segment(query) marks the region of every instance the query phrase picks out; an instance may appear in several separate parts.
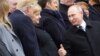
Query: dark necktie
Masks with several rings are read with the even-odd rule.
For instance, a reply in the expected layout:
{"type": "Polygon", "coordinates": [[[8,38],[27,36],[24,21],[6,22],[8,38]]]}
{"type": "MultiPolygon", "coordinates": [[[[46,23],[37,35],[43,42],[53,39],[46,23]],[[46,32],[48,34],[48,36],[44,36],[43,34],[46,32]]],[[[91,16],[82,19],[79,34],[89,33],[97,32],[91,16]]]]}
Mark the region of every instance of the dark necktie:
{"type": "Polygon", "coordinates": [[[80,27],[79,25],[78,29],[82,30],[83,31],[84,31],[81,25],[80,27]]]}

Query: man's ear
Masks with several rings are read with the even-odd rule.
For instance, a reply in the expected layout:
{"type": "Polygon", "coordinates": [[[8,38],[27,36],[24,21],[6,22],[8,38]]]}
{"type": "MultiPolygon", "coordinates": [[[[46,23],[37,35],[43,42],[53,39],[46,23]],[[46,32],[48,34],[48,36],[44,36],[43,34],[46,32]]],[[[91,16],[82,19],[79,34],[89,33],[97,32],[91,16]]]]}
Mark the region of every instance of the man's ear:
{"type": "Polygon", "coordinates": [[[46,5],[47,6],[50,4],[47,2],[46,5]]]}
{"type": "Polygon", "coordinates": [[[46,5],[47,8],[49,8],[50,4],[50,2],[47,2],[46,5]]]}
{"type": "Polygon", "coordinates": [[[83,11],[80,11],[81,14],[83,14],[83,11]]]}

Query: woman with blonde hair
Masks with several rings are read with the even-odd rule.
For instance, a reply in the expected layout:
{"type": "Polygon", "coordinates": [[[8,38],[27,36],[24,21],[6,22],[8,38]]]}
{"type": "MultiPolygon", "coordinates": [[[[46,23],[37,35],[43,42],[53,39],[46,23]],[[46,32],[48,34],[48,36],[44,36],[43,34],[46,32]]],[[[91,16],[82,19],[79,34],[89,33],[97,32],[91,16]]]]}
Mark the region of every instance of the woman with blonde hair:
{"type": "MultiPolygon", "coordinates": [[[[32,20],[29,18],[33,18],[34,14],[32,13],[35,13],[36,12],[38,16],[38,14],[36,10],[35,12],[34,12],[34,8],[39,7],[39,12],[41,9],[38,5],[37,7],[37,2],[34,0],[22,0],[24,1],[20,1],[20,3],[18,5],[17,10],[14,11],[13,14],[12,14],[9,16],[12,24],[13,25],[13,29],[16,34],[20,39],[22,43],[24,51],[26,56],[41,56],[40,50],[39,47],[37,38],[36,34],[35,27],[33,24],[32,20]]],[[[33,23],[37,22],[37,24],[39,19],[37,18],[35,22],[33,23]]]]}
{"type": "Polygon", "coordinates": [[[25,56],[23,50],[20,40],[19,40],[12,30],[12,27],[10,21],[8,20],[9,6],[7,1],[5,0],[0,0],[0,56],[25,56]]]}

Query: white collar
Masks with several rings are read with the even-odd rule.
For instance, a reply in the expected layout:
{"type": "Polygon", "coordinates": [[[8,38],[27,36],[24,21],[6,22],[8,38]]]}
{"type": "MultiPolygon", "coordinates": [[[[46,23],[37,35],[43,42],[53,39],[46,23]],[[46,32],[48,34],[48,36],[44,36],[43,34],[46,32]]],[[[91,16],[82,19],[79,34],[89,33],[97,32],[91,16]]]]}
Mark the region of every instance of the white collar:
{"type": "Polygon", "coordinates": [[[81,24],[78,26],[77,27],[78,29],[80,25],[85,32],[86,30],[86,22],[83,20],[81,24]]]}
{"type": "Polygon", "coordinates": [[[26,14],[23,10],[20,10],[25,16],[26,14]]]}
{"type": "Polygon", "coordinates": [[[83,27],[82,28],[85,32],[86,30],[86,22],[83,20],[81,24],[79,25],[83,27]]]}

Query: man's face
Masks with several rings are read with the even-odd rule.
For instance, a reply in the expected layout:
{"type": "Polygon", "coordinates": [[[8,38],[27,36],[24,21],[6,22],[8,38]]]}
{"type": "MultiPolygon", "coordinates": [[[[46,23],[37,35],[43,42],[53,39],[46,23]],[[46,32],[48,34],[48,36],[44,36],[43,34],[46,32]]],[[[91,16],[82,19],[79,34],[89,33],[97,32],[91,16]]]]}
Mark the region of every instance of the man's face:
{"type": "Polygon", "coordinates": [[[16,0],[9,0],[8,3],[9,1],[10,11],[11,13],[15,11],[16,9],[16,8],[18,1],[16,0]]]}
{"type": "Polygon", "coordinates": [[[48,2],[48,7],[52,10],[58,10],[59,5],[58,0],[51,0],[51,2],[48,2]]]}
{"type": "Polygon", "coordinates": [[[68,6],[73,5],[75,2],[75,0],[61,0],[61,2],[68,6]]]}
{"type": "Polygon", "coordinates": [[[89,10],[88,9],[84,9],[85,14],[86,12],[87,17],[89,17],[89,10]]]}
{"type": "Polygon", "coordinates": [[[74,8],[69,8],[68,12],[68,16],[69,20],[70,21],[72,25],[76,26],[80,25],[83,19],[83,15],[77,8],[73,7],[74,8]]]}

